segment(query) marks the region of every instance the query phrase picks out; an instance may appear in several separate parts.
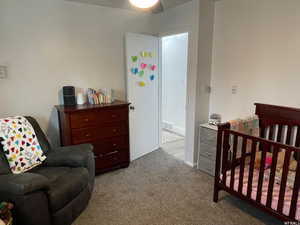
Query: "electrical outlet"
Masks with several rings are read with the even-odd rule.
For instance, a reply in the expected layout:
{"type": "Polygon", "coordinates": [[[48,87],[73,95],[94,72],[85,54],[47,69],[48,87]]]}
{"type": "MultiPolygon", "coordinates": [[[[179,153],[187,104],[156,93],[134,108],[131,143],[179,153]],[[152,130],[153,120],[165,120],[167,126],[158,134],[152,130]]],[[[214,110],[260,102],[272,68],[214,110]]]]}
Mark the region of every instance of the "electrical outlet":
{"type": "Polygon", "coordinates": [[[236,94],[237,92],[237,87],[238,89],[237,85],[233,85],[232,88],[232,94],[236,94]]]}
{"type": "Polygon", "coordinates": [[[2,65],[0,65],[0,79],[4,79],[7,78],[7,67],[2,65]]]}

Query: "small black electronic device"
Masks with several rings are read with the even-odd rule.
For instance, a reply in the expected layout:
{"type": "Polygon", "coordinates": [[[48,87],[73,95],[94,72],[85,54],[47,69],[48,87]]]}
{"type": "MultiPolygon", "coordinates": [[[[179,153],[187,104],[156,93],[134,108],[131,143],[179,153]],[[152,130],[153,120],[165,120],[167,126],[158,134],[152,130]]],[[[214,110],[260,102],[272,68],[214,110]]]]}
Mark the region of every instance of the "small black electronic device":
{"type": "Polygon", "coordinates": [[[75,90],[76,89],[72,86],[64,86],[63,89],[63,95],[64,101],[64,105],[68,106],[72,106],[76,105],[75,90]]]}

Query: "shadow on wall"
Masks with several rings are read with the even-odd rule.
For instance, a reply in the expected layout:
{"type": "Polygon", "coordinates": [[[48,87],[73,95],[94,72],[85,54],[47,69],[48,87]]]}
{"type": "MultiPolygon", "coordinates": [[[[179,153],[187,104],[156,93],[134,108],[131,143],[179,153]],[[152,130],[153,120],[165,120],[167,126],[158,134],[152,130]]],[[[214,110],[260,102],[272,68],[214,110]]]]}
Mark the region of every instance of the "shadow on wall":
{"type": "Polygon", "coordinates": [[[60,145],[59,129],[58,116],[57,110],[53,107],[50,116],[48,126],[46,132],[46,136],[47,136],[52,147],[59,147],[60,145]]]}
{"type": "MultiPolygon", "coordinates": [[[[57,110],[54,106],[51,111],[51,112],[46,133],[47,136],[52,147],[59,147],[60,145],[60,136],[58,116],[57,110]]],[[[63,97],[62,90],[59,90],[58,93],[58,100],[59,104],[63,104],[63,97]]]]}

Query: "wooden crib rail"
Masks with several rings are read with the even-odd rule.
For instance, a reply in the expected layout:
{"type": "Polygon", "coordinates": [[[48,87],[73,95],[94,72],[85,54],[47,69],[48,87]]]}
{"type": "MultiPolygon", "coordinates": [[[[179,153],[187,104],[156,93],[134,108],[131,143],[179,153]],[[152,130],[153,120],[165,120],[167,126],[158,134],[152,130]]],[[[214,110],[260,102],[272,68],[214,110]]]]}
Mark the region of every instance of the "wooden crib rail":
{"type": "Polygon", "coordinates": [[[218,201],[218,191],[223,189],[230,193],[247,200],[258,207],[270,212],[281,220],[295,220],[298,196],[300,185],[300,164],[298,160],[297,165],[289,215],[283,215],[283,209],[287,184],[287,179],[289,171],[290,157],[291,159],[293,153],[300,153],[300,148],[277,142],[259,137],[252,136],[242,133],[236,131],[230,130],[230,124],[227,123],[219,125],[217,145],[217,150],[215,178],[215,184],[214,201],[218,201]],[[273,190],[275,182],[276,167],[278,162],[278,156],[281,151],[285,152],[280,185],[279,197],[276,210],[271,208],[273,196],[273,190]],[[272,163],[271,163],[269,180],[267,192],[267,199],[265,204],[261,203],[262,195],[262,191],[264,179],[265,167],[265,163],[267,152],[272,152],[272,163]],[[256,200],[251,198],[256,152],[261,150],[261,158],[259,170],[256,200]],[[246,165],[246,157],[250,157],[249,168],[249,173],[247,182],[247,190],[246,194],[243,194],[243,189],[244,173],[246,165]],[[238,166],[239,168],[238,188],[234,190],[234,181],[235,171],[238,166]],[[230,173],[230,181],[228,186],[227,177],[230,173]],[[247,149],[248,143],[251,143],[250,150],[247,149]],[[240,150],[240,155],[237,157],[238,150],[240,150]],[[240,146],[237,144],[241,142],[240,146]]]}

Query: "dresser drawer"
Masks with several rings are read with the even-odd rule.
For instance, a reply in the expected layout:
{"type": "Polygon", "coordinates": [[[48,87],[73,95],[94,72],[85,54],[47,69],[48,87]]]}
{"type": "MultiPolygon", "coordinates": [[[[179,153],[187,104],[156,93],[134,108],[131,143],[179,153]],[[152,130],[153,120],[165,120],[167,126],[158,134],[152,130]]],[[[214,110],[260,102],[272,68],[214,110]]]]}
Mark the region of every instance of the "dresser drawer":
{"type": "Polygon", "coordinates": [[[96,170],[101,170],[110,167],[116,166],[122,163],[129,162],[129,151],[123,150],[119,151],[115,151],[104,154],[95,154],[95,164],[96,170]]]}
{"type": "Polygon", "coordinates": [[[117,136],[126,135],[128,132],[128,128],[127,130],[126,124],[120,123],[109,126],[103,127],[100,129],[96,127],[87,128],[73,129],[72,132],[72,142],[73,144],[77,144],[91,142],[105,138],[113,137],[117,136]]]}
{"type": "Polygon", "coordinates": [[[216,146],[214,145],[208,144],[204,142],[203,144],[201,141],[200,146],[200,155],[201,155],[205,157],[210,159],[211,160],[215,161],[216,155],[216,146]]]}
{"type": "Polygon", "coordinates": [[[72,128],[83,128],[95,126],[99,126],[104,123],[116,122],[121,121],[127,120],[128,115],[128,111],[126,107],[125,109],[116,109],[98,110],[94,110],[87,112],[80,112],[72,113],[70,117],[71,127],[72,128]]]}
{"type": "Polygon", "coordinates": [[[109,138],[108,138],[101,140],[96,141],[91,143],[94,147],[94,153],[97,154],[101,154],[110,152],[115,151],[120,151],[120,149],[129,149],[129,145],[128,136],[117,136],[119,137],[109,138]]]}
{"type": "Polygon", "coordinates": [[[214,176],[215,172],[215,162],[207,158],[200,156],[199,159],[199,161],[198,165],[199,169],[213,176],[214,176]]]}
{"type": "Polygon", "coordinates": [[[95,112],[89,111],[91,112],[80,112],[72,113],[70,116],[70,122],[71,128],[81,128],[95,126],[95,125],[97,122],[97,114],[93,113],[95,112]]]}
{"type": "Polygon", "coordinates": [[[217,131],[211,129],[205,128],[202,127],[200,130],[200,139],[201,143],[205,143],[211,145],[216,145],[217,139],[217,131]]]}
{"type": "Polygon", "coordinates": [[[98,123],[103,123],[103,122],[107,123],[108,122],[112,122],[123,121],[128,119],[128,111],[127,107],[126,109],[122,108],[124,109],[116,109],[104,110],[98,113],[98,119],[97,117],[98,123]]]}

